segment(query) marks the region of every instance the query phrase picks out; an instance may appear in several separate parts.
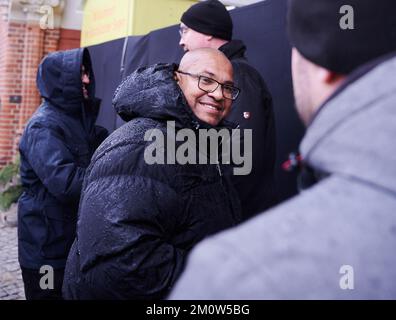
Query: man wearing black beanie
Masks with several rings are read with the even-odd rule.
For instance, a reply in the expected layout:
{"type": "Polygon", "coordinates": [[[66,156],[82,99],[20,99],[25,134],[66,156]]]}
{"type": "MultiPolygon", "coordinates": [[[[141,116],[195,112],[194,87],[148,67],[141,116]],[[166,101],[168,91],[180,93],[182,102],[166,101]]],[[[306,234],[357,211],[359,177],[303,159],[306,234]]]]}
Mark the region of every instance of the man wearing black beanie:
{"type": "Polygon", "coordinates": [[[227,119],[239,125],[242,132],[246,129],[252,129],[252,170],[249,175],[241,176],[230,176],[240,198],[244,219],[249,218],[262,211],[267,209],[276,204],[277,200],[274,178],[275,150],[275,123],[271,96],[265,83],[259,72],[249,65],[245,56],[246,47],[241,40],[232,40],[233,26],[231,16],[223,4],[216,0],[208,0],[196,4],[190,7],[181,17],[180,33],[181,37],[180,44],[185,51],[206,47],[217,49],[221,51],[231,60],[234,71],[234,81],[236,86],[241,89],[241,94],[233,103],[231,112],[227,119]]]}
{"type": "Polygon", "coordinates": [[[176,285],[171,298],[178,299],[396,299],[396,258],[394,251],[396,244],[396,66],[396,2],[392,0],[289,0],[288,27],[292,48],[292,73],[296,104],[299,114],[308,128],[300,147],[304,177],[311,182],[300,195],[242,225],[213,237],[198,245],[191,254],[184,273],[176,285]]]}

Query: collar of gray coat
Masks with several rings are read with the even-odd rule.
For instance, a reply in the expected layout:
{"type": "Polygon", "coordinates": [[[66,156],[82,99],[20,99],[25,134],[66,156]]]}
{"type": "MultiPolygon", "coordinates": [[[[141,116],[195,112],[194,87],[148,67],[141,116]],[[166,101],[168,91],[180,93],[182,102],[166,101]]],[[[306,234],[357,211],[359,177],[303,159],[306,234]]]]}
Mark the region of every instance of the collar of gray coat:
{"type": "Polygon", "coordinates": [[[349,84],[324,104],[310,125],[300,147],[301,153],[305,162],[315,169],[329,173],[335,173],[374,184],[396,194],[396,147],[395,143],[396,127],[396,56],[393,57],[381,63],[362,76],[349,84]]]}

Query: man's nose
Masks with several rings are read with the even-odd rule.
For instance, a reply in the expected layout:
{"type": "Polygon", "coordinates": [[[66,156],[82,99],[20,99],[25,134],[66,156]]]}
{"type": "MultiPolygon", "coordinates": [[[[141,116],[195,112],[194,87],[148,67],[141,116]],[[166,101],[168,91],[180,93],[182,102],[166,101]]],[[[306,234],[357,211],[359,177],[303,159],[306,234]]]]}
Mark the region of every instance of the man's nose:
{"type": "Polygon", "coordinates": [[[223,96],[222,89],[220,85],[219,85],[216,90],[210,93],[207,94],[213,98],[218,101],[223,100],[224,97],[223,96]]]}

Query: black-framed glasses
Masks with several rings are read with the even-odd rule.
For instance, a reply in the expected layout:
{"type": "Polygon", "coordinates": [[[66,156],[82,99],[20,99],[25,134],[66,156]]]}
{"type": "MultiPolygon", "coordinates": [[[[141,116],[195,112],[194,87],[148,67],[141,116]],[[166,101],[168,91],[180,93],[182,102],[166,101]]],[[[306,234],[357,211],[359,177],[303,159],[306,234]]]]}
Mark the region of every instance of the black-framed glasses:
{"type": "Polygon", "coordinates": [[[224,98],[232,100],[236,100],[239,95],[241,90],[238,88],[230,84],[223,84],[219,82],[212,78],[201,75],[192,74],[190,73],[177,70],[176,72],[183,74],[188,75],[197,79],[198,79],[198,87],[199,89],[208,93],[212,93],[217,90],[218,87],[221,86],[222,92],[224,98]]]}

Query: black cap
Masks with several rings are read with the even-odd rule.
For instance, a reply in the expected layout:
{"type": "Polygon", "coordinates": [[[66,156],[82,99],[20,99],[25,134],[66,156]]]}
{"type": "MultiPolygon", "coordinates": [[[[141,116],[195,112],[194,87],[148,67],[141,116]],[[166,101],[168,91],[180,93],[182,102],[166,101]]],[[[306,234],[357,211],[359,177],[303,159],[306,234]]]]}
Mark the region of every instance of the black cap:
{"type": "Polygon", "coordinates": [[[291,43],[303,56],[314,63],[327,69],[342,74],[348,74],[355,69],[369,61],[396,50],[396,0],[390,0],[289,0],[288,25],[288,30],[291,43]],[[348,13],[353,19],[348,20],[348,13]],[[355,28],[351,29],[345,29],[346,26],[355,28]]]}
{"type": "Polygon", "coordinates": [[[217,0],[208,0],[193,5],[182,15],[181,20],[186,26],[198,32],[216,37],[221,39],[228,40],[232,39],[233,24],[229,13],[223,4],[217,0]]]}

